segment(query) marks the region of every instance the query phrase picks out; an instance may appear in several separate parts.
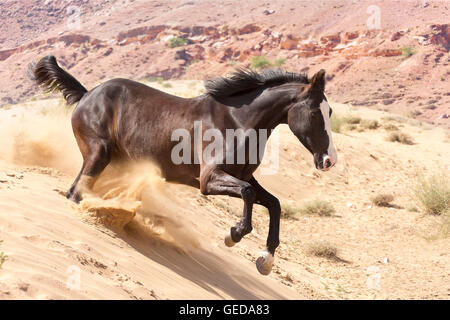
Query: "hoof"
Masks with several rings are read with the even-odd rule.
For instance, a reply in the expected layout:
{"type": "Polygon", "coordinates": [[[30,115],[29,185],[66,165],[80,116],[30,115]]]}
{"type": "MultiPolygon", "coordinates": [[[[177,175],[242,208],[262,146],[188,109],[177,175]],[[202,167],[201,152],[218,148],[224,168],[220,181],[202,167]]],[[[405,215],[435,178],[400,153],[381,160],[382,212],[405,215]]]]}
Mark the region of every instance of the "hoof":
{"type": "Polygon", "coordinates": [[[274,256],[270,253],[267,251],[263,251],[261,255],[256,261],[256,266],[258,271],[263,275],[269,275],[272,269],[273,264],[274,260],[274,256]]]}
{"type": "Polygon", "coordinates": [[[77,204],[79,204],[82,199],[82,197],[79,193],[75,193],[69,194],[69,192],[66,193],[66,198],[76,203],[77,204]]]}
{"type": "Polygon", "coordinates": [[[224,242],[227,247],[232,247],[236,244],[231,237],[231,232],[230,232],[228,233],[227,233],[225,237],[224,242]]]}

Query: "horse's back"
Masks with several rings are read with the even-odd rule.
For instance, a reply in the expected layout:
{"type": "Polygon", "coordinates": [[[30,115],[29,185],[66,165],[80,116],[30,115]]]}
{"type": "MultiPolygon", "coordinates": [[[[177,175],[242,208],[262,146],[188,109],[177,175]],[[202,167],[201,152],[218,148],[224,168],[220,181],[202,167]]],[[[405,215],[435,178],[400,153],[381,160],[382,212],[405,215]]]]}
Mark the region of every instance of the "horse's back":
{"type": "MultiPolygon", "coordinates": [[[[173,131],[179,128],[192,129],[195,105],[192,99],[186,99],[168,94],[135,81],[117,78],[107,81],[88,92],[79,102],[72,115],[72,126],[77,140],[101,139],[112,145],[116,157],[133,159],[150,158],[161,164],[170,162],[171,149],[176,142],[171,140],[173,131]]],[[[169,171],[178,171],[171,167],[169,171]]],[[[179,170],[186,170],[180,166],[179,170]]]]}

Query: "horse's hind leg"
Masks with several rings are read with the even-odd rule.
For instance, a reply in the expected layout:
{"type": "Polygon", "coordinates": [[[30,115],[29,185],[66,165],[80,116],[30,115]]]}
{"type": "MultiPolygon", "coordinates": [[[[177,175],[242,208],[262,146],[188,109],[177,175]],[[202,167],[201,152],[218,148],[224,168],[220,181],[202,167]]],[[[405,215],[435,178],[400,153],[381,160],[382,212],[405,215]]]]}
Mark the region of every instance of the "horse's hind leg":
{"type": "Polygon", "coordinates": [[[82,144],[86,147],[81,149],[84,159],[82,168],[78,176],[75,180],[72,186],[67,193],[67,197],[71,200],[77,203],[81,201],[83,192],[88,191],[93,187],[95,181],[111,160],[112,152],[112,145],[109,141],[102,139],[95,140],[91,138],[88,143],[82,144]]]}
{"type": "Polygon", "coordinates": [[[79,199],[80,200],[73,199],[74,191],[80,179],[83,172],[84,167],[84,163],[79,173],[73,183],[69,190],[66,193],[66,198],[69,199],[74,200],[72,201],[78,202],[81,200],[79,199]]]}

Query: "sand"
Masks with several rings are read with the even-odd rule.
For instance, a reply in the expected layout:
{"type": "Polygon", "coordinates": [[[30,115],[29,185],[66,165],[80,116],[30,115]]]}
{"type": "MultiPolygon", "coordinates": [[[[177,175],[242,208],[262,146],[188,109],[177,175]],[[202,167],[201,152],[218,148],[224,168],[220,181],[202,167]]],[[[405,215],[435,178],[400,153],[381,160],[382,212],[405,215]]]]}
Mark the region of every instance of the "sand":
{"type": "MultiPolygon", "coordinates": [[[[293,219],[283,219],[281,223],[281,241],[273,271],[267,278],[257,272],[254,262],[265,245],[268,225],[268,214],[259,206],[255,206],[254,231],[233,248],[224,247],[223,234],[239,220],[243,201],[222,196],[206,197],[192,187],[167,183],[159,176],[157,167],[145,162],[109,167],[95,185],[94,191],[78,206],[63,197],[81,166],[81,158],[70,128],[70,111],[66,110],[59,99],[47,99],[0,110],[0,142],[3,148],[0,158],[0,249],[8,257],[0,270],[0,299],[339,299],[418,299],[427,298],[448,299],[450,292],[450,247],[448,239],[439,234],[439,218],[408,210],[414,203],[409,191],[417,175],[450,170],[449,131],[382,112],[332,103],[334,111],[341,115],[355,115],[397,125],[412,137],[416,144],[406,145],[385,141],[387,131],[381,128],[361,132],[346,130],[334,135],[339,157],[337,166],[327,173],[317,172],[313,167],[312,158],[285,126],[280,126],[280,171],[273,176],[256,174],[261,184],[280,198],[283,206],[300,207],[308,200],[321,199],[330,201],[337,211],[332,217],[298,216],[293,219]],[[308,254],[307,249],[311,242],[318,239],[328,241],[337,247],[339,259],[332,260],[308,254]],[[383,208],[370,206],[370,197],[381,192],[394,194],[395,207],[383,208]]],[[[192,93],[192,85],[174,83],[174,90],[192,93]]]]}

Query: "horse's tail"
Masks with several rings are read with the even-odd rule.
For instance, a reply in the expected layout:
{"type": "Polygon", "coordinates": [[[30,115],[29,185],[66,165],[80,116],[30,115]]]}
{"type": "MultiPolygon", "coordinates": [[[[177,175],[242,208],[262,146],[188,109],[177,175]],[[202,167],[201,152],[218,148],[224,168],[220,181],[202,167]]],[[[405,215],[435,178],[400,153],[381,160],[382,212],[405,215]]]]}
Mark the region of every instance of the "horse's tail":
{"type": "Polygon", "coordinates": [[[87,89],[71,75],[60,67],[57,63],[56,59],[52,54],[41,59],[38,63],[30,64],[29,69],[29,77],[33,80],[47,92],[51,92],[55,90],[60,91],[63,95],[69,106],[81,100],[87,91],[87,89]]]}

